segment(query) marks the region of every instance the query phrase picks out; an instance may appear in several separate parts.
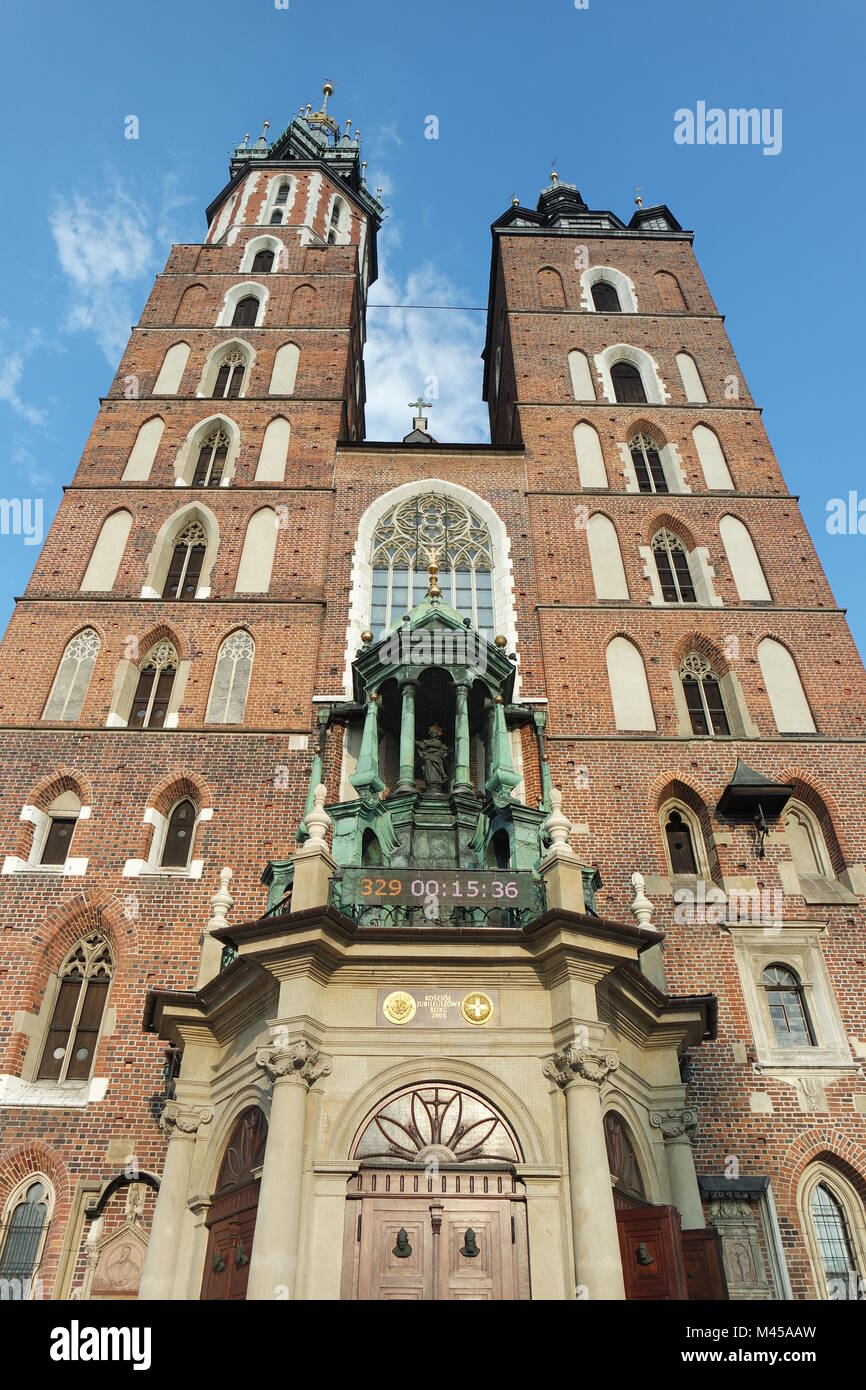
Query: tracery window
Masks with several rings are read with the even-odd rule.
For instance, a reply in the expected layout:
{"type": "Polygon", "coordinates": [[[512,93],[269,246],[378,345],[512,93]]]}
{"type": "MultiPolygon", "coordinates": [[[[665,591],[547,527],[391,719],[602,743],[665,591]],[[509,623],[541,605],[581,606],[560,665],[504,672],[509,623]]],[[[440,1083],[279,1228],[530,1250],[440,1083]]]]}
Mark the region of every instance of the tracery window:
{"type": "Polygon", "coordinates": [[[440,567],[439,582],[445,601],[490,641],[494,635],[492,542],[487,525],[465,504],[437,493],[406,499],[388,511],[375,528],[372,546],[372,600],[370,626],[377,638],[401,620],[402,616],[423,599],[429,585],[427,570],[433,556],[440,567]]]}
{"type": "Polygon", "coordinates": [[[773,964],[764,969],[762,979],[776,1042],[781,1047],[803,1048],[817,1045],[807,1011],[802,983],[794,971],[785,965],[773,964]]]}
{"type": "Polygon", "coordinates": [[[698,652],[690,652],[682,661],[679,672],[693,733],[697,735],[707,735],[726,736],[730,734],[730,728],[726,713],[719,682],[708,659],[698,652]]]}
{"type": "Polygon", "coordinates": [[[652,537],[651,548],[654,554],[663,599],[665,603],[694,603],[697,599],[690,571],[686,547],[683,541],[674,533],[664,527],[652,537]]]}
{"type": "Polygon", "coordinates": [[[196,521],[189,524],[176,538],[161,598],[170,599],[191,600],[195,598],[207,548],[207,535],[201,523],[196,521]]]}
{"type": "Polygon", "coordinates": [[[630,440],[629,447],[640,493],[668,493],[669,489],[660,456],[659,446],[649,436],[639,433],[630,440]]]}
{"type": "Polygon", "coordinates": [[[55,1000],[37,1079],[59,1081],[86,1080],[90,1077],[113,969],[111,951],[107,940],[97,931],[78,943],[61,967],[58,993],[55,1000]]]}
{"type": "Polygon", "coordinates": [[[76,634],[67,645],[43,714],[43,719],[74,720],[79,719],[100,645],[99,637],[93,629],[87,628],[76,634]]]}
{"type": "Polygon", "coordinates": [[[129,728],[164,728],[178,664],[177,652],[171,642],[163,641],[156,645],[147,656],[141,669],[129,720],[129,728]]]}
{"type": "MultiPolygon", "coordinates": [[[[201,446],[192,481],[192,486],[211,487],[218,487],[221,481],[230,443],[228,436],[222,430],[215,430],[201,446]]],[[[225,370],[221,366],[220,374],[225,370]]]]}
{"type": "Polygon", "coordinates": [[[233,633],[223,642],[218,655],[211,692],[207,716],[208,721],[222,723],[239,723],[243,721],[255,647],[252,636],[246,631],[240,630],[233,633]]]}
{"type": "MultiPolygon", "coordinates": [[[[238,397],[242,386],[246,364],[246,359],[242,353],[236,351],[227,355],[220,364],[216,377],[212,394],[212,398],[222,398],[233,399],[238,397]]],[[[270,255],[270,252],[260,253],[270,255]]]]}

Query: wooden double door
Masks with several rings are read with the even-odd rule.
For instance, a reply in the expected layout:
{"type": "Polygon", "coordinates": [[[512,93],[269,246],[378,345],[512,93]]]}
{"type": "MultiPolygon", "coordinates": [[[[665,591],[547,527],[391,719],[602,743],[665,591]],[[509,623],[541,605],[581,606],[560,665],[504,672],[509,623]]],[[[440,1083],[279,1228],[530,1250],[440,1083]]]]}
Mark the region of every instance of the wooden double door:
{"type": "Polygon", "coordinates": [[[647,1204],[620,1198],[616,1215],[626,1296],[630,1300],[725,1300],[728,1296],[718,1235],[714,1230],[698,1229],[682,1231],[679,1213],[673,1206],[647,1204]]]}
{"type": "Polygon", "coordinates": [[[447,1300],[502,1300],[529,1299],[530,1293],[525,1193],[511,1172],[467,1171],[430,1174],[419,1170],[363,1170],[350,1181],[347,1202],[341,1296],[346,1299],[447,1300]]]}

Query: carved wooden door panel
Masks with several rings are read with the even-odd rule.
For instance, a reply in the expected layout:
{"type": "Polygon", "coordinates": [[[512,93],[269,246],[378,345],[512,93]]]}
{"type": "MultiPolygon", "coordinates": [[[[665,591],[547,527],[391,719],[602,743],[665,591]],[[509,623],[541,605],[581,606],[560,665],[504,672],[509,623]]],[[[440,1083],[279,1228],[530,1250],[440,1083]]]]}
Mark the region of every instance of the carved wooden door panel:
{"type": "Polygon", "coordinates": [[[526,1208],[522,1186],[510,1173],[449,1172],[432,1175],[422,1171],[364,1171],[350,1181],[346,1214],[341,1298],[350,1299],[458,1300],[528,1299],[530,1295],[526,1208]]]}
{"type": "Polygon", "coordinates": [[[710,1229],[695,1229],[682,1232],[682,1244],[687,1286],[687,1295],[690,1300],[720,1301],[728,1299],[728,1293],[721,1251],[721,1242],[717,1231],[710,1229]]]}
{"type": "Polygon", "coordinates": [[[239,1209],[208,1222],[210,1228],[201,1298],[206,1301],[221,1300],[236,1301],[245,1300],[249,1275],[249,1264],[256,1221],[259,1183],[257,1182],[233,1194],[239,1209]]]}
{"type": "Polygon", "coordinates": [[[674,1207],[658,1205],[618,1210],[616,1215],[626,1295],[626,1299],[679,1300],[688,1298],[682,1254],[679,1212],[674,1207]]]}

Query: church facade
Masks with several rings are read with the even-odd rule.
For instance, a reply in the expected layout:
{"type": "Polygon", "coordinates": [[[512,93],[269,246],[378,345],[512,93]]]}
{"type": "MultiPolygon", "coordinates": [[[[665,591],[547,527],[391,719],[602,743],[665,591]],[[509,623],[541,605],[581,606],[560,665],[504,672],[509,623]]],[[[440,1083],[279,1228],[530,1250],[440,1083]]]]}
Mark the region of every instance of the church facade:
{"type": "Polygon", "coordinates": [[[866,827],[862,813],[866,676],[684,230],[667,207],[638,208],[627,223],[552,174],[533,209],[515,202],[494,222],[484,372],[491,444],[440,443],[422,395],[402,442],[365,439],[363,346],[383,205],[367,186],[358,135],[332,119],[327,84],[320,109],[304,108],[277,139],[238,146],[200,244],[175,246],[145,305],[0,649],[4,766],[0,815],[0,1288],[4,1297],[170,1299],[858,1299],[866,1288],[866,827]]]}

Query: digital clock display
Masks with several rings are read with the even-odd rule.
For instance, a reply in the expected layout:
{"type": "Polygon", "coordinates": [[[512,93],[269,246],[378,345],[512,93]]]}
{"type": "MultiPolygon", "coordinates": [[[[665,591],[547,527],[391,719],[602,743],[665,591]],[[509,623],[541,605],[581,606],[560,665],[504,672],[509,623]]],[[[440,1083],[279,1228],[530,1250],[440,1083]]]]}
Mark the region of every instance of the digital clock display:
{"type": "Polygon", "coordinates": [[[433,899],[445,907],[525,908],[535,905],[535,885],[530,871],[474,870],[448,870],[440,867],[400,869],[346,867],[343,872],[343,898],[362,904],[383,904],[423,907],[433,899]]]}

